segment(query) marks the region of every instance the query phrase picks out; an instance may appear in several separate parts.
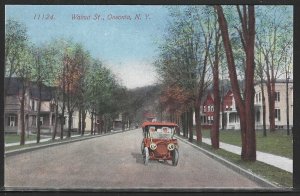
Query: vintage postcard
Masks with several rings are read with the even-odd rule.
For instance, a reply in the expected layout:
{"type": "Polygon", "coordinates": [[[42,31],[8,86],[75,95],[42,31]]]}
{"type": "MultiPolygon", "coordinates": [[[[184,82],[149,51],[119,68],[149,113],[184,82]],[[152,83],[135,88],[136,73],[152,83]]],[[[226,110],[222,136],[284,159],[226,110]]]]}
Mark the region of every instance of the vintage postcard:
{"type": "Polygon", "coordinates": [[[5,53],[4,104],[4,139],[5,143],[4,174],[4,185],[6,190],[111,190],[115,191],[132,190],[152,191],[157,190],[179,191],[186,190],[204,191],[209,190],[290,190],[293,185],[293,5],[72,5],[5,5],[5,53]]]}

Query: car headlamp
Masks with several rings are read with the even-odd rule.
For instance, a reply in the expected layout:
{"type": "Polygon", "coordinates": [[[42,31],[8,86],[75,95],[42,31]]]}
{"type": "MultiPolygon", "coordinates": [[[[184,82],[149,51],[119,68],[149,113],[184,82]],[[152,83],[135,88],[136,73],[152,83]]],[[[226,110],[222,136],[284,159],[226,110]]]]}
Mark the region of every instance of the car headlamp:
{"type": "Polygon", "coordinates": [[[172,143],[170,143],[170,145],[169,143],[167,147],[169,151],[171,151],[175,149],[175,145],[172,143]]]}
{"type": "Polygon", "coordinates": [[[151,143],[150,145],[150,149],[153,150],[154,150],[158,147],[157,146],[155,143],[151,143]]]}

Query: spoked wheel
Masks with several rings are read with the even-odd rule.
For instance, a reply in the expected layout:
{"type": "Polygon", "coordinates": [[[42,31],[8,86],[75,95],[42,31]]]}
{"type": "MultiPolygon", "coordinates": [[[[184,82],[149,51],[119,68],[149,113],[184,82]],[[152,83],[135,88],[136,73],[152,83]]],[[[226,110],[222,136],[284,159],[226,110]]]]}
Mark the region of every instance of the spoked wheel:
{"type": "Polygon", "coordinates": [[[177,166],[179,157],[179,153],[177,148],[173,150],[172,153],[172,164],[173,166],[177,166]]]}
{"type": "Polygon", "coordinates": [[[149,151],[147,147],[145,147],[143,153],[143,160],[145,165],[147,165],[149,160],[149,151]]]}
{"type": "Polygon", "coordinates": [[[142,140],[141,147],[141,151],[143,155],[144,149],[144,142],[142,140]]]}

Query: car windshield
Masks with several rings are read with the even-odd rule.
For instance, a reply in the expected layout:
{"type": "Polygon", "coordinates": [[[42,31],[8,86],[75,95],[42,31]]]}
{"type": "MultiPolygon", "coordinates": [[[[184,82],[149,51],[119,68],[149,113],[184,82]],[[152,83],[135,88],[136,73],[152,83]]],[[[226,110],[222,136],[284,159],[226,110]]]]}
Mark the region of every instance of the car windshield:
{"type": "Polygon", "coordinates": [[[151,127],[150,126],[149,131],[150,138],[167,139],[171,139],[173,135],[174,129],[175,128],[167,127],[151,127]]]}

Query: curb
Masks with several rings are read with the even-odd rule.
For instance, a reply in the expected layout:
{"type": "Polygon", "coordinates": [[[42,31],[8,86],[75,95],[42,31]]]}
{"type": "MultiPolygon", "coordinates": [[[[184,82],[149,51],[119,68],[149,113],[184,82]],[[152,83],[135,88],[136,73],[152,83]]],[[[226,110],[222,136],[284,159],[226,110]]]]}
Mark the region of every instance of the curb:
{"type": "Polygon", "coordinates": [[[184,139],[180,137],[176,136],[176,138],[177,138],[187,144],[188,144],[201,151],[205,154],[212,158],[221,163],[227,167],[246,177],[251,180],[252,180],[266,188],[271,188],[284,189],[286,188],[281,188],[265,179],[257,175],[242,168],[223,158],[204,149],[184,139]]]}
{"type": "Polygon", "coordinates": [[[92,139],[94,138],[106,136],[115,134],[122,133],[129,131],[132,131],[130,130],[126,130],[124,131],[120,131],[110,132],[105,134],[97,135],[88,136],[83,138],[73,139],[68,139],[64,141],[54,142],[55,143],[44,144],[44,146],[41,142],[41,145],[30,147],[23,148],[6,152],[4,153],[4,157],[7,157],[15,155],[22,153],[28,152],[32,151],[49,147],[54,146],[71,143],[84,140],[92,139]]]}

